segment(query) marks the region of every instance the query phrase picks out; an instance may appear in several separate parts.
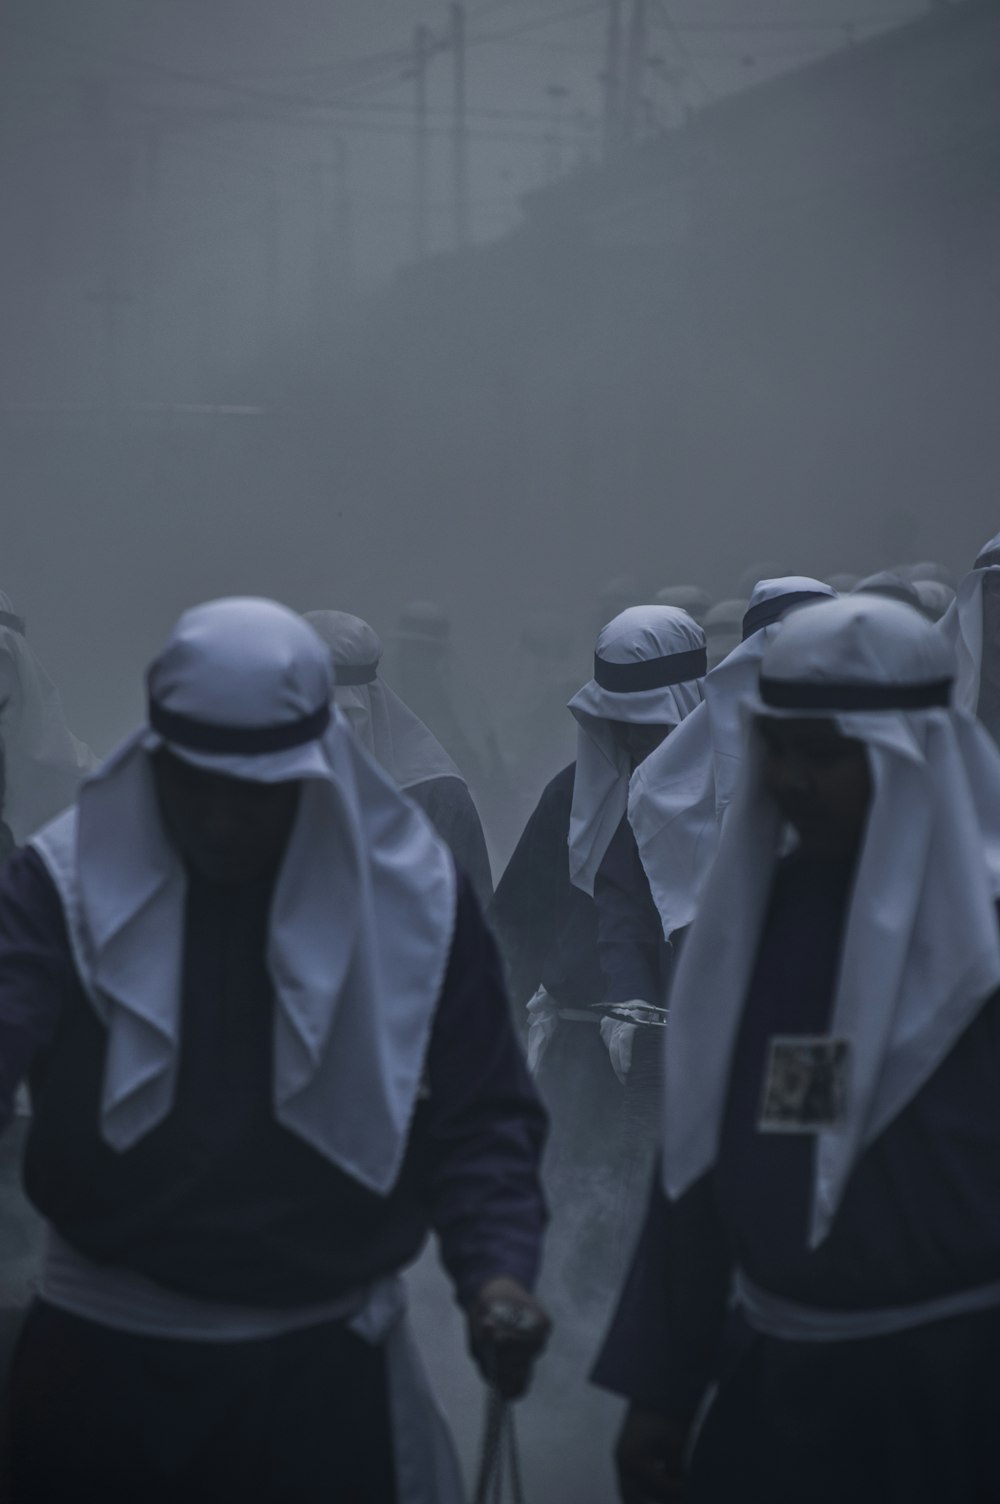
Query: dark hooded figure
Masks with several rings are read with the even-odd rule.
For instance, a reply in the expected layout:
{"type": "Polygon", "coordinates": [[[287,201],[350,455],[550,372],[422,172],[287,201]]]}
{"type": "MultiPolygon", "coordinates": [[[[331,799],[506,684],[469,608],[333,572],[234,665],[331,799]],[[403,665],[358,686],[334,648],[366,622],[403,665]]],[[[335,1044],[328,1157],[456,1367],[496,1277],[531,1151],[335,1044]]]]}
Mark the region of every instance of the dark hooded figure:
{"type": "Polygon", "coordinates": [[[494,894],[487,846],[476,806],[458,766],[429,730],[381,678],[382,642],[372,628],[360,618],[341,611],[321,610],[307,613],[306,618],[330,649],[335,679],[334,701],[371,756],[391,778],[423,810],[468,877],[484,910],[494,894]]]}
{"type": "Polygon", "coordinates": [[[606,626],[598,637],[593,677],[569,703],[577,724],[578,759],[547,785],[500,882],[488,916],[508,966],[515,1006],[527,1006],[529,1061],[553,1117],[553,1144],[547,1163],[559,1230],[573,1222],[559,1246],[569,1245],[569,1265],[580,1282],[605,1282],[615,1241],[614,1190],[604,1183],[618,1175],[621,1091],[600,1032],[602,993],[593,879],[623,814],[633,767],[700,703],[705,660],[704,633],[684,611],[665,606],[628,608],[606,626]]]}
{"type": "Polygon", "coordinates": [[[78,1498],[116,1504],[233,1500],[255,1504],[328,1504],[329,1499],[458,1504],[464,1496],[454,1456],[409,1339],[401,1274],[434,1229],[481,1368],[508,1397],[524,1391],[548,1321],[532,1297],[545,1213],[537,1174],[545,1120],[516,1046],[494,945],[446,846],[361,747],[334,706],[329,652],[301,617],[267,600],[219,600],[185,613],[148,673],[148,721],[84,785],[76,805],[45,828],[0,872],[0,1117],[9,1121],[16,1084],[30,1071],[33,1111],[25,1165],[27,1192],[49,1225],[41,1283],[14,1356],[9,1423],[9,1496],[18,1504],[78,1498]]]}
{"type": "Polygon", "coordinates": [[[966,1504],[1000,1498],[995,1418],[1000,1411],[1000,1116],[1000,926],[1000,758],[974,718],[949,706],[955,661],[934,627],[908,606],[870,595],[805,606],[787,619],[763,654],[757,685],[746,697],[747,751],[715,861],[677,967],[666,1034],[663,1159],[630,1276],[594,1376],[632,1402],[617,1451],[622,1499],[727,1504],[742,1499],[779,1504],[966,1504]]]}

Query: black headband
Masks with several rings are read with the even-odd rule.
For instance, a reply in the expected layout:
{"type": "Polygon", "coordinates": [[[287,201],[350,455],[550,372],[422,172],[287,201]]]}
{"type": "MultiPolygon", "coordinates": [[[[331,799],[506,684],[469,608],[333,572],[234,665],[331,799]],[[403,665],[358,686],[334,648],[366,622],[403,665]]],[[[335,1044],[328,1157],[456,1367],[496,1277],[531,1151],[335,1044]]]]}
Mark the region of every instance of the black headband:
{"type": "Polygon", "coordinates": [[[595,654],[594,667],[594,679],[598,686],[610,692],[633,693],[662,688],[704,677],[707,671],[707,650],[703,647],[652,659],[613,664],[595,654]]]}
{"type": "Polygon", "coordinates": [[[762,601],[749,609],[744,615],[742,625],[742,638],[744,642],[757,632],[781,620],[785,614],[795,606],[812,601],[835,599],[829,592],[804,590],[781,594],[762,601]]]}
{"type": "Polygon", "coordinates": [[[336,687],[354,687],[369,684],[377,679],[378,663],[346,665],[334,664],[335,683],[336,687]]]}
{"type": "Polygon", "coordinates": [[[327,704],[298,720],[265,726],[232,726],[210,723],[170,711],[152,701],[149,705],[149,724],[168,743],[194,751],[224,755],[258,755],[289,750],[319,738],[327,728],[330,718],[330,710],[327,704]]]}
{"type": "Polygon", "coordinates": [[[792,681],[761,676],[759,688],[763,703],[777,709],[840,712],[865,711],[905,711],[947,707],[951,701],[952,679],[945,679],[915,684],[846,683],[811,681],[792,681]]]}
{"type": "Polygon", "coordinates": [[[14,631],[20,635],[24,636],[26,628],[25,619],[13,613],[5,611],[0,611],[0,627],[4,627],[14,631]]]}

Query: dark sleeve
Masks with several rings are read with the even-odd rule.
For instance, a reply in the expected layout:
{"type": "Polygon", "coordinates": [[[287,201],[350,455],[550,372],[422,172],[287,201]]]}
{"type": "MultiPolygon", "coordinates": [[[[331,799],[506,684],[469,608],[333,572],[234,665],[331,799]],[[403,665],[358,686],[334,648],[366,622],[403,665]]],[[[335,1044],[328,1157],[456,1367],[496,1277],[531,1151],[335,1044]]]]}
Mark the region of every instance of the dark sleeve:
{"type": "Polygon", "coordinates": [[[499,883],[486,917],[501,949],[513,1002],[519,1011],[538,988],[546,958],[557,924],[559,883],[558,862],[568,875],[568,803],[565,812],[565,821],[560,820],[560,802],[551,784],[542,794],[525,827],[499,883]]]}
{"type": "Polygon", "coordinates": [[[35,1055],[50,1042],[74,971],[61,903],[40,857],[30,848],[25,848],[0,868],[0,1128],[7,1126],[13,1113],[16,1088],[25,1079],[35,1055]]]}
{"type": "Polygon", "coordinates": [[[485,1281],[499,1275],[511,1276],[530,1289],[537,1277],[546,1215],[539,1170],[548,1119],[534,1090],[510,1018],[497,951],[466,881],[460,882],[455,938],[428,1054],[427,1134],[429,1218],[439,1238],[442,1257],[462,1304],[470,1304],[485,1281]]]}
{"type": "Polygon", "coordinates": [[[693,1415],[713,1374],[726,1317],[732,1267],[729,1248],[717,1216],[710,1176],[706,1175],[675,1202],[668,1201],[657,1172],[647,1216],[620,1301],[591,1377],[592,1383],[628,1398],[637,1407],[685,1422],[693,1415]]]}
{"type": "Polygon", "coordinates": [[[608,848],[595,879],[594,894],[598,915],[598,946],[604,985],[604,1000],[612,1004],[640,999],[655,1006],[664,1005],[671,955],[629,820],[624,817],[608,848]]]}
{"type": "Polygon", "coordinates": [[[492,872],[484,833],[476,806],[465,783],[456,776],[430,779],[407,790],[408,795],[418,803],[451,851],[460,867],[468,876],[481,907],[485,909],[493,896],[492,872]]]}

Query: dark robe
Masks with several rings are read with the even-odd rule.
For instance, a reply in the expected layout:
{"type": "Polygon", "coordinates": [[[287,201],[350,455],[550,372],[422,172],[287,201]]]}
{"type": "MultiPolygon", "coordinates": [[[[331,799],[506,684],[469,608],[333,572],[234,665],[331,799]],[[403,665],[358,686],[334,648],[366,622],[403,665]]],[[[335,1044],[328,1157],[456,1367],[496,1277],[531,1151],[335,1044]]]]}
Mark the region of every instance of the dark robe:
{"type": "MultiPolygon", "coordinates": [[[[468,1304],[487,1278],[506,1273],[530,1287],[536,1277],[544,1213],[537,1171],[545,1117],[530,1084],[510,1022],[496,951],[465,879],[460,882],[455,934],[427,1054],[425,1091],[417,1105],[399,1178],[385,1197],[366,1190],[275,1120],[272,1107],[272,987],[264,960],[271,881],[222,887],[190,874],[186,911],[181,1055],[175,1104],[165,1120],[121,1154],[101,1139],[98,1116],[106,1036],[76,977],[60,900],[38,855],[27,849],[0,873],[0,1115],[9,1117],[15,1085],[31,1068],[34,1109],[25,1178],[33,1202],[67,1242],[92,1260],[113,1263],[184,1295],[246,1306],[303,1306],[334,1299],[412,1262],[433,1227],[459,1299],[468,1304]]],[[[356,1339],[336,1322],[261,1342],[226,1344],[167,1342],[119,1333],[40,1304],[31,1314],[14,1363],[12,1449],[21,1500],[77,1496],[117,1499],[219,1496],[310,1501],[337,1497],[346,1478],[360,1497],[384,1500],[386,1397],[381,1356],[360,1353],[356,1339]],[[368,1462],[349,1449],[355,1422],[359,1447],[376,1447],[368,1462]],[[285,1495],[277,1485],[288,1470],[303,1476],[285,1495]]]]}
{"type": "Polygon", "coordinates": [[[406,795],[422,809],[469,879],[480,906],[485,911],[493,896],[492,872],[484,832],[476,806],[465,782],[454,775],[428,779],[405,789],[406,795]]]}
{"type": "Polygon", "coordinates": [[[932,1076],[858,1160],[828,1238],[813,1252],[808,1247],[814,1141],[810,1135],[757,1132],[766,1049],[775,1034],[825,1033],[829,1023],[851,876],[850,867],[792,857],[779,866],[739,1031],[717,1164],[674,1203],[657,1186],[616,1318],[595,1370],[595,1380],[646,1409],[689,1420],[713,1376],[721,1384],[693,1454],[690,1497],[718,1504],[741,1496],[781,1504],[851,1500],[940,1504],[1000,1498],[1000,1454],[995,1445],[995,1417],[1000,1411],[1000,1310],[957,1317],[878,1338],[820,1343],[783,1341],[737,1329],[726,1315],[730,1276],[737,1265],[768,1293],[817,1308],[854,1310],[910,1304],[1000,1280],[1000,998],[991,998],[932,1076]]]}
{"type": "Polygon", "coordinates": [[[575,767],[572,763],[549,782],[530,817],[497,888],[487,915],[506,963],[512,1001],[524,1019],[523,1006],[542,985],[558,1007],[591,1013],[592,1021],[561,1020],[546,1048],[537,1083],[552,1117],[552,1141],[545,1165],[555,1213],[550,1264],[582,1296],[601,1296],[615,1271],[621,1092],[598,1028],[603,991],[597,942],[597,913],[593,899],[570,882],[568,845],[575,767]]]}

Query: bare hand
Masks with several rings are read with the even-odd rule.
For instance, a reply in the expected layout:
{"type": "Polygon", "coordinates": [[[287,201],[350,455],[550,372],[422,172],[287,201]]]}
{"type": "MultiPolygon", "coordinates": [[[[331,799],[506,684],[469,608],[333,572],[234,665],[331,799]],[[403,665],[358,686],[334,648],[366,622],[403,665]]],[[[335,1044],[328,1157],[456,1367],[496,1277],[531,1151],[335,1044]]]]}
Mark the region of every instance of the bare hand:
{"type": "Polygon", "coordinates": [[[550,1318],[542,1306],[516,1281],[507,1277],[498,1277],[487,1282],[481,1289],[468,1317],[470,1350],[485,1380],[495,1386],[506,1400],[522,1397],[528,1388],[535,1360],[546,1344],[551,1328],[550,1318]]]}
{"type": "Polygon", "coordinates": [[[685,1488],[683,1460],[689,1425],[631,1407],[627,1413],[616,1447],[615,1458],[621,1504],[680,1504],[685,1488]]]}

